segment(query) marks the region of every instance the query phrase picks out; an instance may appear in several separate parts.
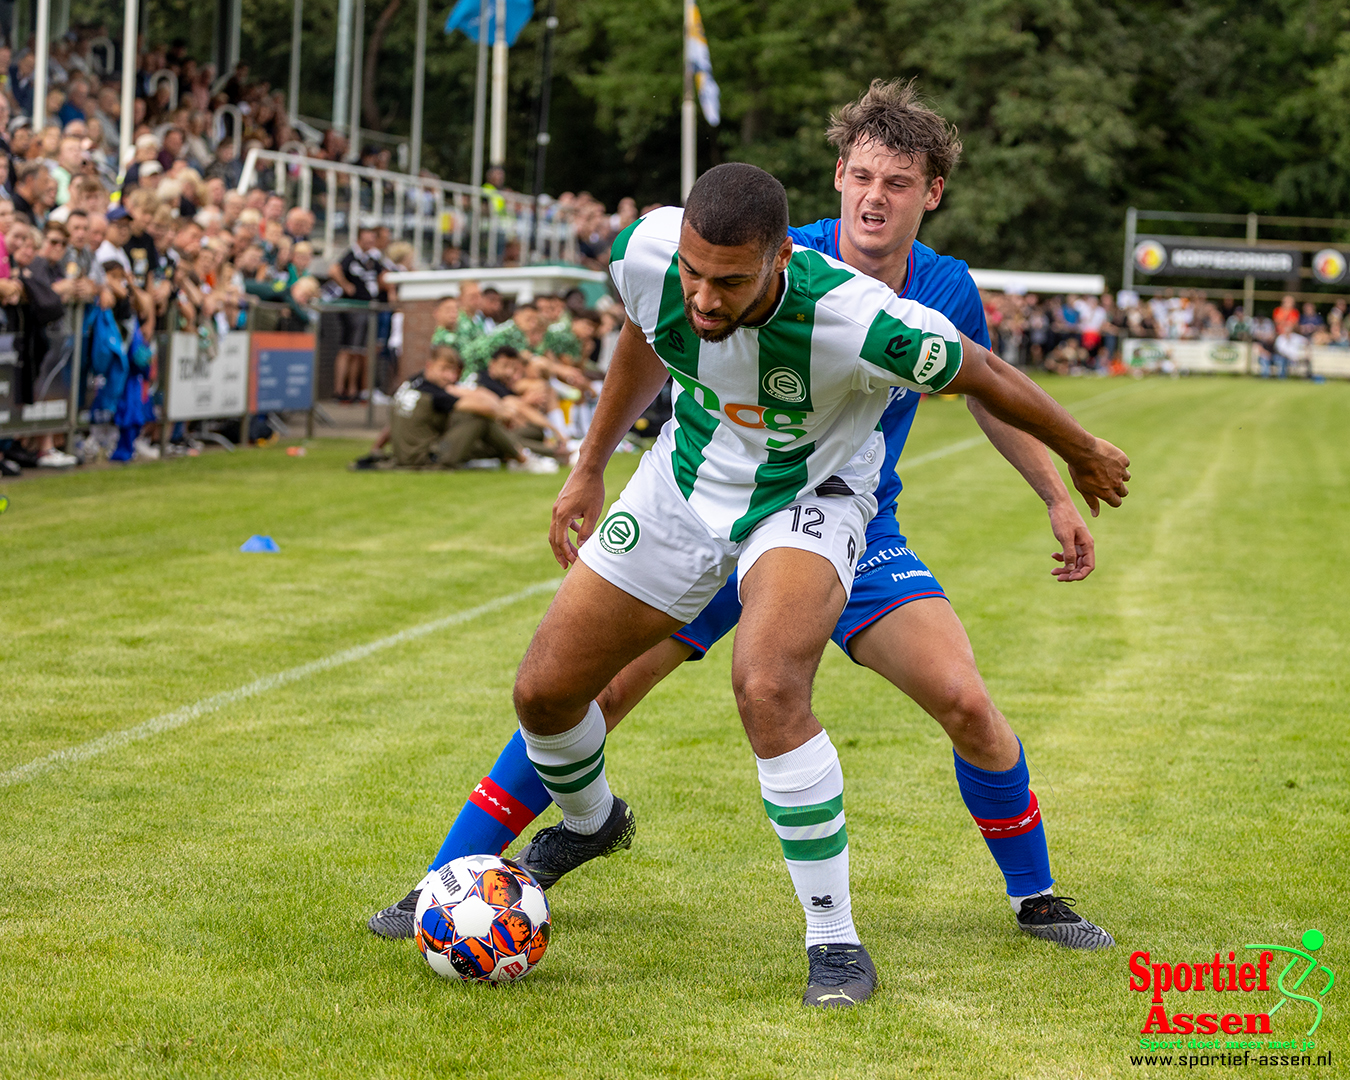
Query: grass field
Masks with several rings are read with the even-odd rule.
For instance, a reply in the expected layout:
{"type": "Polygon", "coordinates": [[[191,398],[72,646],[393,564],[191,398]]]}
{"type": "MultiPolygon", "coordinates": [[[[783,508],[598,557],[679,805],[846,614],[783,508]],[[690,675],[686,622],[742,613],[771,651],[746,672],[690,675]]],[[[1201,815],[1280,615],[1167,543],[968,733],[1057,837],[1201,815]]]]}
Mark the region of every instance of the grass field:
{"type": "MultiPolygon", "coordinates": [[[[954,599],[995,697],[1025,742],[1060,887],[1118,938],[1115,950],[1081,955],[1018,935],[995,867],[958,796],[946,737],[914,705],[829,647],[815,699],[844,762],[858,924],[883,978],[866,1007],[823,1015],[803,1011],[800,915],[767,820],[729,690],[729,647],[674,675],[609,740],[610,781],[640,815],[633,852],[577,873],[551,890],[556,936],[540,968],[518,987],[469,987],[437,979],[409,943],[376,940],[364,919],[415,883],[464,797],[512,730],[511,676],[558,575],[544,537],[557,478],[501,474],[350,474],[341,467],[362,448],[324,440],[299,459],[274,449],[0,484],[13,506],[0,520],[4,645],[0,653],[0,1077],[250,1077],[1070,1077],[1175,1075],[1176,1065],[1132,1065],[1150,996],[1127,989],[1129,953],[1195,963],[1254,941],[1294,946],[1308,927],[1328,935],[1319,957],[1338,975],[1315,1039],[1330,1068],[1218,1068],[1224,1074],[1345,1076],[1350,1056],[1350,685],[1350,386],[1198,379],[1047,383],[1094,430],[1128,450],[1135,478],[1126,506],[1095,521],[1099,568],[1087,582],[1063,586],[1050,577],[1052,541],[1041,506],[953,400],[924,403],[902,469],[901,525],[954,599]],[[256,681],[464,611],[442,628],[287,680],[256,681]],[[239,555],[237,546],[253,532],[275,536],[280,555],[239,555]],[[144,738],[94,740],[158,719],[144,738]]],[[[1168,1013],[1268,1011],[1278,994],[1171,994],[1168,1013]]],[[[1295,1000],[1272,1018],[1278,1038],[1302,1040],[1314,1010],[1295,1000]]],[[[612,496],[637,462],[628,455],[612,464],[612,496]]]]}

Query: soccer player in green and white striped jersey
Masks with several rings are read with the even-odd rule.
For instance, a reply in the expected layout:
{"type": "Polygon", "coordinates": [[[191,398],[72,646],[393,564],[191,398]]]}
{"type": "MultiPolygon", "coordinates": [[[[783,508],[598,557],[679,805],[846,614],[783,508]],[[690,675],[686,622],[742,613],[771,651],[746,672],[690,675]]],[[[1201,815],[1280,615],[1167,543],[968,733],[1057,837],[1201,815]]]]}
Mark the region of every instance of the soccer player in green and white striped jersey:
{"type": "Polygon", "coordinates": [[[632,233],[614,274],[629,315],[577,466],[555,504],[549,539],[561,564],[572,568],[537,632],[518,672],[514,697],[528,754],[565,818],[549,842],[588,858],[628,844],[634,824],[629,808],[609,791],[604,770],[605,722],[594,699],[620,669],[692,618],[739,563],[741,617],[732,664],[737,704],[756,758],[766,807],[791,856],[788,866],[806,914],[810,966],[807,1005],[851,1006],[871,994],[876,974],[851,920],[842,774],[834,748],[810,708],[811,680],[851,585],[883,453],[876,427],[891,386],[958,391],[977,397],[998,417],[1033,434],[1063,457],[1080,492],[1118,506],[1128,478],[1128,460],[1115,448],[1091,436],[1035,385],[953,330],[944,317],[898,298],[887,286],[822,256],[795,251],[786,237],[787,205],[781,185],[751,165],[725,165],[700,177],[684,210],[655,213],[632,233]],[[664,385],[668,371],[679,383],[674,417],[602,525],[603,468],[618,441],[664,385]]]}

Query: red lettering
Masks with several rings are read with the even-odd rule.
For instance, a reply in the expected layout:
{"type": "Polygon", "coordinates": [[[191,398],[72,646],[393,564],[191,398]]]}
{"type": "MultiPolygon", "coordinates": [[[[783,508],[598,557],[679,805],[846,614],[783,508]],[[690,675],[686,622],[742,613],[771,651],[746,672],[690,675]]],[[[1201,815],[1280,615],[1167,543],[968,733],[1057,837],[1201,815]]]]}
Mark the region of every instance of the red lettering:
{"type": "Polygon", "coordinates": [[[1204,1034],[1215,1034],[1218,1030],[1218,1017],[1214,1014],[1202,1014],[1197,1017],[1197,1033],[1204,1034]]]}
{"type": "Polygon", "coordinates": [[[1163,992],[1171,988],[1172,974],[1172,969],[1169,964],[1151,964],[1153,976],[1154,993],[1152,1001],[1161,1004],[1163,992]]]}
{"type": "Polygon", "coordinates": [[[1150,953],[1146,951],[1136,951],[1129,957],[1129,966],[1131,974],[1128,985],[1131,991],[1142,992],[1148,990],[1151,982],[1147,965],[1150,959],[1150,953]]]}
{"type": "Polygon", "coordinates": [[[1235,954],[1230,952],[1229,959],[1230,963],[1226,966],[1230,977],[1226,989],[1234,991],[1238,989],[1237,978],[1237,971],[1235,962],[1235,954]]]}
{"type": "Polygon", "coordinates": [[[1177,1014],[1172,1017],[1173,1032],[1179,1034],[1188,1034],[1194,1031],[1193,1014],[1177,1014]]]}
{"type": "Polygon", "coordinates": [[[1185,964],[1177,964],[1174,969],[1172,978],[1173,982],[1173,989],[1184,992],[1190,990],[1191,986],[1191,968],[1185,964]]]}
{"type": "Polygon", "coordinates": [[[1241,1033],[1243,1026],[1243,1022],[1242,1017],[1236,1014],[1226,1014],[1222,1019],[1220,1025],[1224,1033],[1231,1034],[1236,1034],[1241,1033]]]}
{"type": "Polygon", "coordinates": [[[1248,1034],[1267,1034],[1271,1033],[1269,1014],[1244,1014],[1246,1025],[1244,1031],[1248,1034]]]}
{"type": "Polygon", "coordinates": [[[1268,967],[1274,958],[1272,952],[1264,951],[1260,953],[1258,966],[1260,975],[1260,981],[1258,985],[1258,990],[1265,991],[1269,991],[1268,980],[1268,967]]]}
{"type": "Polygon", "coordinates": [[[1158,1033],[1163,1034],[1174,1033],[1168,1022],[1168,1018],[1162,1005],[1155,1005],[1150,1010],[1145,1025],[1140,1034],[1158,1033]]]}
{"type": "Polygon", "coordinates": [[[1222,991],[1227,988],[1223,983],[1223,965],[1220,958],[1220,954],[1216,952],[1211,967],[1213,974],[1213,979],[1211,989],[1214,991],[1222,991]]]}
{"type": "Polygon", "coordinates": [[[1256,970],[1254,966],[1248,963],[1244,963],[1241,967],[1238,976],[1238,983],[1242,991],[1246,992],[1250,992],[1254,989],[1257,976],[1256,970]]]}
{"type": "Polygon", "coordinates": [[[1204,977],[1209,969],[1207,964],[1194,964],[1193,967],[1195,975],[1194,986],[1194,990],[1201,991],[1205,990],[1204,981],[1204,977]]]}

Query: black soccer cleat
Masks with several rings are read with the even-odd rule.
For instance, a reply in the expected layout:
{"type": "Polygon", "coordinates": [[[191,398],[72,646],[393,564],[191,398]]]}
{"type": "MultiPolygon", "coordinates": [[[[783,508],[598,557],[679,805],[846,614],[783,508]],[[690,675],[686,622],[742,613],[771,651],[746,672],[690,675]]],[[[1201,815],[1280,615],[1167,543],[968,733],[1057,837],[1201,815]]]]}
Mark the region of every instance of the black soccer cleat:
{"type": "Polygon", "coordinates": [[[402,899],[396,903],[379,911],[368,920],[368,928],[378,936],[390,939],[412,939],[415,935],[415,914],[421,888],[415,888],[402,899]]]}
{"type": "Polygon", "coordinates": [[[831,943],[808,947],[807,953],[809,967],[808,984],[802,1002],[807,1006],[830,1008],[850,1007],[866,1000],[874,992],[877,982],[876,969],[866,949],[860,944],[831,943]]]}
{"type": "Polygon", "coordinates": [[[1110,947],[1115,943],[1111,934],[1070,909],[1077,902],[1071,897],[1044,894],[1025,899],[1017,916],[1019,927],[1025,932],[1070,948],[1094,950],[1110,947]]]}
{"type": "Polygon", "coordinates": [[[567,873],[598,857],[607,857],[621,850],[630,848],[636,831],[635,816],[624,800],[616,796],[609,817],[595,834],[585,835],[572,832],[562,822],[537,832],[528,844],[514,856],[513,861],[533,876],[542,888],[547,890],[567,873]]]}

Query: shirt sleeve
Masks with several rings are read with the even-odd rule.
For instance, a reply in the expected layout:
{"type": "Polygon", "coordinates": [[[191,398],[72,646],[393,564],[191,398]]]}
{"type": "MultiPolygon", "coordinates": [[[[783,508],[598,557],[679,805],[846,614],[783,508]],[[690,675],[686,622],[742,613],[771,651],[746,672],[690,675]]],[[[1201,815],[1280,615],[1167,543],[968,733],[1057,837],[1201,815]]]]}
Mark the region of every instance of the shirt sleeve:
{"type": "Polygon", "coordinates": [[[985,348],[991,348],[991,343],[983,303],[976,285],[966,269],[958,287],[958,291],[948,312],[950,319],[959,331],[985,348]]]}
{"type": "Polygon", "coordinates": [[[945,315],[911,301],[902,300],[891,295],[890,300],[876,313],[869,326],[860,353],[857,384],[859,389],[871,391],[882,385],[902,386],[928,393],[941,391],[955,378],[961,367],[963,352],[959,331],[945,315]]]}

